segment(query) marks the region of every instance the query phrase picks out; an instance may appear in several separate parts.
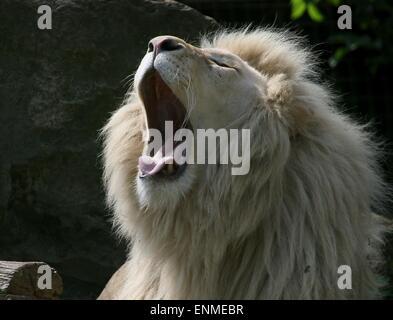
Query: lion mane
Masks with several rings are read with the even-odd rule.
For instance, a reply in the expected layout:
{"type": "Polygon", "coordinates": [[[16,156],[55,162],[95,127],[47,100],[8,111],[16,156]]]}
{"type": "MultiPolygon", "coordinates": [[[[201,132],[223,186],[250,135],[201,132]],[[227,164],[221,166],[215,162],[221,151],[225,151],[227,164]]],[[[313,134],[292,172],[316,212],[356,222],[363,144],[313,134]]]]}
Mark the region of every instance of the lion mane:
{"type": "Polygon", "coordinates": [[[103,130],[104,144],[104,177],[108,202],[114,213],[114,224],[118,233],[130,241],[128,260],[110,281],[101,295],[100,299],[326,299],[377,298],[381,286],[376,270],[381,260],[379,250],[385,229],[382,217],[373,213],[382,211],[386,192],[379,168],[379,145],[373,138],[366,126],[360,125],[337,109],[337,101],[327,86],[319,80],[314,56],[302,43],[301,39],[286,32],[267,29],[225,31],[202,38],[201,47],[223,48],[237,55],[268,79],[263,108],[252,110],[243,126],[251,129],[251,171],[245,176],[232,176],[226,165],[205,167],[204,179],[194,186],[175,207],[166,207],[159,210],[141,206],[136,193],[136,183],[138,160],[143,148],[142,134],[145,127],[141,102],[132,91],[125,102],[112,116],[103,130]],[[352,289],[343,290],[338,287],[338,267],[348,265],[352,271],[352,289]]]}

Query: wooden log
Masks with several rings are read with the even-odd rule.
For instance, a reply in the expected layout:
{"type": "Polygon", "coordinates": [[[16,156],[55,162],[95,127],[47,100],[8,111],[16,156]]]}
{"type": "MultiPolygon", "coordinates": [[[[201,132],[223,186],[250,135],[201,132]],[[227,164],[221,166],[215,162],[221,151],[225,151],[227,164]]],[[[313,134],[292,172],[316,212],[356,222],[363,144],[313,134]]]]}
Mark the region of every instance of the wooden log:
{"type": "Polygon", "coordinates": [[[17,295],[7,294],[0,294],[0,300],[37,300],[37,298],[33,297],[17,295]]]}
{"type": "Polygon", "coordinates": [[[43,262],[26,262],[4,261],[0,261],[0,300],[9,299],[58,299],[63,290],[63,284],[60,276],[55,269],[52,268],[43,262]],[[47,282],[44,289],[39,287],[39,280],[44,274],[44,272],[39,273],[39,266],[48,266],[43,270],[50,270],[50,286],[47,282]]]}

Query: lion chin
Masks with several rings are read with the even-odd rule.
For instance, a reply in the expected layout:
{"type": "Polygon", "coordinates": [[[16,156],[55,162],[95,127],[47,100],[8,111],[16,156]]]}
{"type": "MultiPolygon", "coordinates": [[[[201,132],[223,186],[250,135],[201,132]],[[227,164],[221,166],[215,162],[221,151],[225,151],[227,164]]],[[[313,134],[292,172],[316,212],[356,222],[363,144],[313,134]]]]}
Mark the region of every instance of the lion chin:
{"type": "Polygon", "coordinates": [[[118,233],[130,242],[129,260],[117,271],[101,294],[99,299],[340,299],[377,297],[381,285],[378,281],[379,248],[385,231],[383,218],[372,211],[381,209],[386,189],[379,174],[377,145],[365,128],[339,112],[332,94],[319,80],[314,57],[295,35],[266,29],[223,31],[202,40],[198,47],[171,36],[156,37],[149,42],[148,50],[137,71],[134,84],[124,105],[115,112],[103,130],[104,144],[104,177],[108,202],[114,211],[114,224],[118,233]],[[186,127],[191,130],[229,128],[250,130],[250,169],[246,175],[233,176],[229,165],[216,164],[167,164],[164,152],[148,155],[146,136],[152,128],[163,132],[165,121],[171,121],[176,129],[186,127]],[[339,288],[339,267],[345,265],[351,269],[351,288],[339,288]]]}

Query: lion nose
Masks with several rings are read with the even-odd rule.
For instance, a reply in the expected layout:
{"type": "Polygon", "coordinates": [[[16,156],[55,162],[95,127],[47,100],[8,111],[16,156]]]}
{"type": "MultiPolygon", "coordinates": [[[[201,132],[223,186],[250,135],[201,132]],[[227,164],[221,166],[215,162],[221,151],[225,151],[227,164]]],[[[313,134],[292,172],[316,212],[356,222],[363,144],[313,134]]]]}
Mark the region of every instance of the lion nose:
{"type": "Polygon", "coordinates": [[[148,48],[148,52],[154,52],[155,56],[164,51],[173,51],[182,49],[184,46],[177,38],[168,36],[159,36],[149,41],[148,48]]]}

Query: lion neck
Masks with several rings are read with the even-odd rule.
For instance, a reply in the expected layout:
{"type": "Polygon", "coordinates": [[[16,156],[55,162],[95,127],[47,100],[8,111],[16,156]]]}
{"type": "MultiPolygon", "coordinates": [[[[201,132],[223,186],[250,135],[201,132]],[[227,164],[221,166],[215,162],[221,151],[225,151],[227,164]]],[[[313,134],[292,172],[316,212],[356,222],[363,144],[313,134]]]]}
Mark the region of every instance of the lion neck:
{"type": "Polygon", "coordinates": [[[244,297],[238,287],[248,283],[251,290],[246,293],[258,298],[264,281],[253,282],[252,274],[259,274],[264,279],[269,277],[264,264],[264,252],[269,249],[264,246],[271,241],[264,239],[264,234],[271,234],[271,230],[265,230],[261,225],[261,214],[268,199],[265,189],[257,190],[250,176],[235,179],[222,168],[213,172],[208,172],[209,180],[203,179],[204,183],[196,187],[197,191],[192,193],[173,210],[157,210],[145,212],[138,226],[131,254],[133,260],[143,263],[145,270],[142,283],[153,286],[140,292],[144,298],[187,299],[244,297]],[[219,202],[217,196],[218,188],[222,192],[219,202]],[[243,201],[250,198],[253,193],[255,198],[250,201],[243,201]],[[234,194],[233,190],[244,190],[238,194],[234,194]],[[241,208],[234,203],[243,203],[241,208]],[[236,273],[236,279],[232,278],[236,273]]]}

